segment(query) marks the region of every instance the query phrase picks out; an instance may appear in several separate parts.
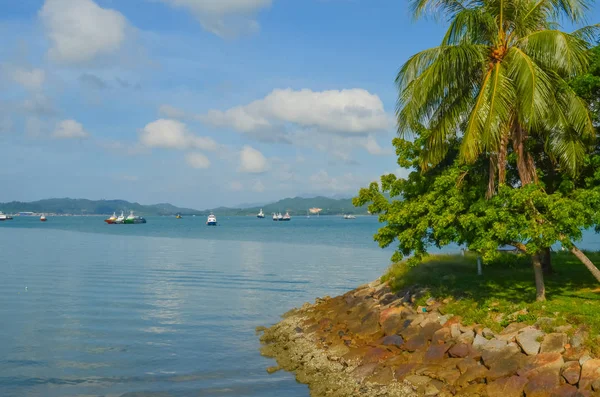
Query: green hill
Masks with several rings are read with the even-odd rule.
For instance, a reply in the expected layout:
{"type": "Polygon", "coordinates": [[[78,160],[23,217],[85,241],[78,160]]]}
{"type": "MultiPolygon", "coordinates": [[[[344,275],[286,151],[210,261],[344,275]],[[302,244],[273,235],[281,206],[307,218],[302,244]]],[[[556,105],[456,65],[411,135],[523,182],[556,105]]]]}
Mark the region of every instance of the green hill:
{"type": "Polygon", "coordinates": [[[0,203],[0,211],[11,214],[23,212],[48,213],[82,215],[108,215],[114,213],[133,211],[137,214],[146,216],[159,215],[174,215],[179,213],[183,215],[207,215],[211,211],[218,215],[227,216],[237,215],[241,216],[256,215],[261,208],[267,216],[274,212],[284,212],[288,211],[293,215],[305,215],[310,208],[322,208],[321,215],[356,214],[367,214],[366,207],[356,209],[352,204],[352,199],[337,199],[319,196],[312,198],[288,198],[260,207],[247,208],[241,209],[237,208],[221,207],[210,210],[199,210],[177,207],[167,203],[144,205],[123,200],[96,200],[61,198],[46,199],[32,202],[20,202],[16,201],[5,203],[0,203]]]}

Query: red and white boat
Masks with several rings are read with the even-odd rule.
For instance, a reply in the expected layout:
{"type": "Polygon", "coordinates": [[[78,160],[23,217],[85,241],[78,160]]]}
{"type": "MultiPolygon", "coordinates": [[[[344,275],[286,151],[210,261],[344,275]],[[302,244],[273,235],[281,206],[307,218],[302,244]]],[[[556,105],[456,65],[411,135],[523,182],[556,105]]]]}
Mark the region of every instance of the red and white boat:
{"type": "Polygon", "coordinates": [[[42,222],[46,222],[47,220],[46,216],[42,214],[40,218],[41,223],[42,222]]]}
{"type": "Polygon", "coordinates": [[[116,211],[113,215],[108,218],[104,220],[107,224],[112,224],[116,223],[117,218],[116,213],[116,211]]]}

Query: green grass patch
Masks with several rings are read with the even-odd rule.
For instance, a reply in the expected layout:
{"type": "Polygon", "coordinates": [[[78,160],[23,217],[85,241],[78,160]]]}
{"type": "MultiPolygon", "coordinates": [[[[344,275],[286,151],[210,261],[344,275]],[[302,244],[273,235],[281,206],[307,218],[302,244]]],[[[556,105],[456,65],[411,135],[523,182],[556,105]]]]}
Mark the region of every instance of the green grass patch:
{"type": "MultiPolygon", "coordinates": [[[[430,295],[441,301],[450,297],[451,301],[443,306],[442,311],[462,316],[464,324],[481,324],[495,331],[499,331],[511,322],[521,322],[533,325],[541,317],[555,318],[554,323],[541,326],[548,333],[556,326],[570,324],[575,328],[584,326],[590,333],[590,346],[597,344],[594,339],[600,332],[600,285],[580,261],[569,253],[553,253],[552,262],[554,273],[545,277],[547,302],[536,302],[534,277],[530,259],[524,256],[505,254],[498,260],[491,264],[483,265],[483,276],[477,276],[476,256],[444,255],[430,256],[418,267],[408,267],[404,262],[391,266],[382,279],[389,280],[394,291],[414,286],[430,289],[427,295],[419,298],[416,304],[423,304],[430,295]]],[[[591,253],[586,253],[594,263],[600,265],[600,253],[591,253]]],[[[600,354],[600,348],[595,348],[593,353],[600,354]]]]}

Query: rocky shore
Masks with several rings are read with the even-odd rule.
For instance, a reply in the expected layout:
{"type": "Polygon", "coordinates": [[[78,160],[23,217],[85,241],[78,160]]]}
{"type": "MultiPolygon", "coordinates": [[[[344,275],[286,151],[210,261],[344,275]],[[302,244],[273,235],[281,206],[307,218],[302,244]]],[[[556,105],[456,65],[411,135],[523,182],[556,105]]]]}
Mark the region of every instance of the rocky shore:
{"type": "Polygon", "coordinates": [[[295,373],[298,381],[309,385],[312,396],[428,396],[551,397],[600,396],[600,359],[594,359],[584,345],[585,331],[566,326],[552,327],[552,318],[542,318],[534,325],[513,322],[497,334],[482,326],[462,324],[460,316],[443,312],[443,303],[430,299],[424,307],[413,304],[426,291],[411,289],[394,294],[387,284],[376,281],[334,298],[326,297],[288,312],[281,322],[263,331],[261,354],[276,359],[278,366],[269,368],[269,373],[281,369],[295,373]]]}

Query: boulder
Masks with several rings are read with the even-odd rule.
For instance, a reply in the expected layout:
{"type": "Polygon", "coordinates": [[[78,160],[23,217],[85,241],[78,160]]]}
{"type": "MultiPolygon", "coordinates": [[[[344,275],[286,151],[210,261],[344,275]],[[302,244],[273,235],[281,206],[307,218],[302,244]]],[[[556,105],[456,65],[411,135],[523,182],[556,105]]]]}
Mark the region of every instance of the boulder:
{"type": "Polygon", "coordinates": [[[543,340],[541,344],[540,353],[554,352],[563,353],[565,350],[565,346],[568,342],[568,338],[566,334],[562,333],[552,333],[546,335],[543,340]]]}
{"type": "Polygon", "coordinates": [[[464,343],[470,345],[472,345],[474,341],[474,334],[472,330],[471,331],[464,333],[463,333],[458,337],[457,342],[460,343],[464,343]]]}
{"type": "Polygon", "coordinates": [[[519,369],[523,364],[525,357],[522,353],[517,353],[512,355],[500,356],[494,357],[493,359],[486,361],[486,365],[489,369],[488,378],[487,376],[488,381],[493,381],[501,378],[508,377],[512,376],[517,374],[519,369]]]}
{"type": "Polygon", "coordinates": [[[439,361],[443,360],[447,351],[451,348],[452,344],[447,343],[445,344],[432,344],[427,351],[424,360],[428,362],[435,361],[439,361]]]}
{"type": "Polygon", "coordinates": [[[445,386],[443,382],[434,379],[425,386],[424,395],[427,396],[438,396],[445,386]]]}
{"type": "Polygon", "coordinates": [[[352,375],[357,381],[361,382],[366,378],[372,374],[378,366],[378,364],[376,363],[369,363],[365,364],[362,364],[357,367],[352,371],[352,375]]]}
{"type": "Polygon", "coordinates": [[[534,355],[538,354],[540,350],[541,344],[538,340],[545,335],[542,331],[533,328],[529,328],[520,332],[516,337],[516,340],[518,344],[527,355],[534,355]]]}
{"type": "Polygon", "coordinates": [[[432,379],[430,377],[421,375],[409,375],[404,378],[404,379],[416,387],[424,386],[431,382],[432,379]]]}
{"type": "Polygon", "coordinates": [[[584,390],[592,390],[592,385],[596,380],[600,379],[600,359],[588,359],[582,366],[579,384],[579,389],[584,390]]]}
{"type": "Polygon", "coordinates": [[[457,386],[465,386],[473,382],[478,383],[483,383],[485,380],[488,373],[488,369],[482,365],[476,365],[472,366],[469,366],[466,370],[458,379],[456,383],[457,386]]]}
{"type": "Polygon", "coordinates": [[[529,380],[524,389],[526,397],[546,397],[550,395],[554,390],[560,386],[560,382],[559,377],[556,373],[550,372],[544,372],[531,376],[529,380]]]}
{"type": "Polygon", "coordinates": [[[581,373],[581,367],[577,361],[571,361],[566,363],[562,366],[561,371],[562,376],[568,384],[575,385],[579,382],[580,377],[581,373]]]}
{"type": "Polygon", "coordinates": [[[421,323],[422,328],[420,332],[421,335],[425,337],[428,341],[431,341],[435,332],[442,328],[442,327],[437,321],[435,322],[429,322],[424,325],[421,323]]]}
{"type": "Polygon", "coordinates": [[[558,353],[540,353],[540,354],[526,358],[523,366],[518,370],[518,374],[529,378],[541,373],[554,373],[558,379],[561,369],[564,363],[562,356],[558,353]]]}
{"type": "Polygon", "coordinates": [[[495,337],[495,335],[493,331],[492,330],[488,328],[484,328],[482,331],[482,335],[487,339],[491,339],[495,337]]]}
{"type": "Polygon", "coordinates": [[[378,347],[373,347],[366,351],[363,359],[363,363],[380,362],[385,360],[393,355],[389,350],[378,347]]]}
{"type": "Polygon", "coordinates": [[[502,332],[501,330],[500,335],[505,335],[510,334],[517,333],[522,329],[527,327],[527,325],[522,323],[510,323],[502,332]]]}
{"type": "Polygon", "coordinates": [[[480,349],[489,341],[480,334],[476,334],[476,335],[473,342],[473,347],[477,349],[480,349]]]}
{"type": "Polygon", "coordinates": [[[512,376],[510,377],[496,380],[487,384],[486,390],[489,397],[522,397],[525,385],[528,383],[528,379],[523,377],[517,376],[512,376]]]}
{"type": "Polygon", "coordinates": [[[471,367],[480,365],[477,361],[469,357],[468,357],[464,359],[463,359],[457,363],[456,367],[458,368],[461,374],[463,374],[471,367]]]}
{"type": "Polygon", "coordinates": [[[576,387],[571,385],[566,384],[568,385],[563,385],[556,389],[552,391],[550,397],[579,397],[578,391],[576,387]]]}
{"type": "Polygon", "coordinates": [[[575,347],[568,347],[570,348],[566,348],[564,354],[563,352],[563,357],[565,361],[579,361],[581,357],[582,357],[589,354],[589,352],[583,347],[573,348],[575,347]]]}
{"type": "Polygon", "coordinates": [[[583,346],[584,343],[588,336],[588,333],[585,331],[580,329],[571,337],[570,344],[573,347],[579,347],[583,346]]]}
{"type": "Polygon", "coordinates": [[[409,352],[413,352],[419,350],[425,349],[427,346],[427,340],[424,335],[418,334],[406,340],[404,344],[402,345],[402,349],[403,349],[409,352]]]}
{"type": "Polygon", "coordinates": [[[461,336],[460,325],[455,323],[450,325],[450,329],[451,337],[455,339],[461,336]]]}
{"type": "Polygon", "coordinates": [[[432,339],[432,344],[441,344],[452,339],[451,332],[450,328],[445,327],[438,330],[433,334],[432,339]]]}
{"type": "Polygon", "coordinates": [[[554,330],[555,332],[560,333],[566,333],[572,329],[573,328],[572,325],[568,324],[567,325],[559,326],[555,327],[554,330]]]}
{"type": "Polygon", "coordinates": [[[400,347],[403,345],[404,341],[402,337],[398,335],[388,335],[382,339],[381,344],[387,346],[393,346],[400,347]]]}
{"type": "Polygon", "coordinates": [[[412,374],[415,369],[418,365],[415,363],[404,363],[397,366],[394,372],[395,379],[399,381],[402,380],[408,375],[412,374]]]}
{"type": "Polygon", "coordinates": [[[449,351],[449,355],[452,357],[459,358],[463,358],[467,357],[470,354],[471,350],[471,346],[464,343],[460,343],[453,346],[452,347],[449,351]]]}

